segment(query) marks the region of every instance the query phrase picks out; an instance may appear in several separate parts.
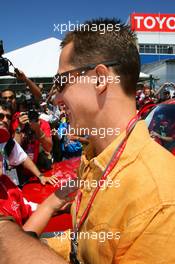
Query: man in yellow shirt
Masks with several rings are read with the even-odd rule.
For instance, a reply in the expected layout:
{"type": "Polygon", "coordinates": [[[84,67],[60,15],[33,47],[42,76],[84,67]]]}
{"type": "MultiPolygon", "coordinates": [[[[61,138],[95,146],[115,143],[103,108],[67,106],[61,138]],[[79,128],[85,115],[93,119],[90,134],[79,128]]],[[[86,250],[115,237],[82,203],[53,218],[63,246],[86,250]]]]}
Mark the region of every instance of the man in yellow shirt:
{"type": "MultiPolygon", "coordinates": [[[[71,250],[71,263],[85,263],[94,264],[98,263],[145,264],[175,263],[175,255],[173,248],[175,241],[175,161],[173,156],[150,138],[145,122],[137,120],[135,99],[136,89],[136,84],[139,78],[140,64],[135,34],[130,31],[129,27],[122,24],[117,20],[100,19],[86,22],[84,27],[69,33],[65,37],[62,44],[58,73],[55,77],[55,84],[58,88],[57,103],[65,103],[67,108],[71,126],[75,129],[77,134],[88,133],[90,138],[90,145],[83,155],[79,172],[80,188],[71,210],[73,218],[74,230],[52,240],[48,243],[68,261],[71,250]]],[[[46,263],[50,263],[50,258],[54,253],[45,252],[46,263]]],[[[38,231],[32,223],[27,226],[27,230],[38,231]]],[[[51,263],[60,263],[55,260],[51,263]]],[[[27,237],[22,239],[27,242],[27,237]]],[[[5,222],[2,227],[5,229],[5,222]]]]}

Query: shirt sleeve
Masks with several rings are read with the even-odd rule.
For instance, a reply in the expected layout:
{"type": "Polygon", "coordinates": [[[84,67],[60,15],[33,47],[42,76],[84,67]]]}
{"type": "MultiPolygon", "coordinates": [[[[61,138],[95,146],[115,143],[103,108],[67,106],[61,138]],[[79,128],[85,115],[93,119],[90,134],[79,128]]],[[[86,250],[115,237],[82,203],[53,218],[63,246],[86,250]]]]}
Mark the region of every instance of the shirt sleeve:
{"type": "Polygon", "coordinates": [[[46,137],[51,137],[51,131],[50,126],[48,122],[42,119],[40,119],[40,129],[45,133],[46,137]]]}
{"type": "Polygon", "coordinates": [[[15,142],[15,144],[9,157],[9,164],[12,166],[17,166],[24,162],[27,158],[27,154],[26,153],[18,143],[14,140],[15,142]]]}

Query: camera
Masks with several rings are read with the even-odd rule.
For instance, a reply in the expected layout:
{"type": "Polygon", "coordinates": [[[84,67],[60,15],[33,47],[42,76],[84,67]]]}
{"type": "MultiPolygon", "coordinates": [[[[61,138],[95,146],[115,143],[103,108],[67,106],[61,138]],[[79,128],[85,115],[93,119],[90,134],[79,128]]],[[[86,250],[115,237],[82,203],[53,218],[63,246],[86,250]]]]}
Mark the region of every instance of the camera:
{"type": "Polygon", "coordinates": [[[31,109],[26,112],[21,112],[21,116],[26,115],[28,115],[28,118],[30,122],[38,122],[39,118],[39,113],[36,111],[32,109],[31,109]]]}
{"type": "Polygon", "coordinates": [[[9,62],[10,62],[7,58],[3,58],[2,56],[4,53],[3,45],[3,41],[1,39],[0,42],[0,76],[4,76],[9,75],[9,62]]]}
{"type": "Polygon", "coordinates": [[[18,111],[20,112],[20,116],[27,115],[28,115],[29,123],[26,123],[22,129],[22,131],[26,134],[28,138],[31,138],[33,134],[33,130],[31,129],[30,122],[38,122],[40,113],[39,112],[36,108],[36,107],[35,103],[33,99],[28,99],[27,101],[25,97],[21,97],[18,101],[17,106],[18,104],[18,111]]]}
{"type": "Polygon", "coordinates": [[[36,111],[36,106],[34,101],[31,99],[27,99],[29,100],[26,100],[27,111],[28,117],[30,122],[38,122],[39,118],[39,114],[37,110],[36,111]]]}
{"type": "Polygon", "coordinates": [[[28,112],[28,117],[30,122],[38,122],[39,118],[39,113],[36,111],[32,109],[31,108],[28,112]]]}

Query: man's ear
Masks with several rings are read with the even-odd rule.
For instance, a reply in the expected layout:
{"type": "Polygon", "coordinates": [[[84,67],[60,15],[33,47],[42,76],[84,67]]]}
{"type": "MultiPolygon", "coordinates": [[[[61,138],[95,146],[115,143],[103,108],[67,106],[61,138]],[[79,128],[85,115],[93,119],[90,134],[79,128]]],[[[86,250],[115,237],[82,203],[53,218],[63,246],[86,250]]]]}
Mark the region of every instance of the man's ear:
{"type": "Polygon", "coordinates": [[[108,69],[105,65],[101,64],[99,65],[97,65],[96,68],[95,67],[97,81],[96,82],[95,87],[97,94],[101,94],[102,93],[107,89],[108,81],[108,73],[109,75],[108,69]]]}

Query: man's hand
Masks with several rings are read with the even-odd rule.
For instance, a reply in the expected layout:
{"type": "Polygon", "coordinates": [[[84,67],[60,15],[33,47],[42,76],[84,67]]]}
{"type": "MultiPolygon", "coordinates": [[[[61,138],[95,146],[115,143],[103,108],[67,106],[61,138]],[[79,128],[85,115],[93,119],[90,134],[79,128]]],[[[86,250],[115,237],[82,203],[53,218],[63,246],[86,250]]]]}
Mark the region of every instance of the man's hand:
{"type": "Polygon", "coordinates": [[[74,199],[75,193],[77,189],[77,180],[74,181],[72,180],[70,185],[68,181],[66,186],[64,187],[52,194],[38,206],[37,210],[34,212],[24,225],[23,227],[25,231],[33,231],[40,235],[41,233],[47,225],[52,216],[56,214],[59,210],[63,210],[69,203],[70,205],[70,201],[74,199]]]}
{"type": "Polygon", "coordinates": [[[25,112],[21,112],[19,118],[19,122],[21,126],[23,126],[28,123],[30,123],[30,126],[32,129],[33,130],[36,132],[37,136],[39,136],[40,130],[40,126],[39,121],[37,122],[30,121],[27,113],[25,112]]]}
{"type": "Polygon", "coordinates": [[[27,78],[25,74],[21,71],[19,69],[15,69],[16,77],[17,79],[22,81],[26,82],[27,78]]]}
{"type": "Polygon", "coordinates": [[[76,135],[71,134],[67,134],[67,138],[72,141],[79,140],[79,137],[76,135]]]}
{"type": "Polygon", "coordinates": [[[154,138],[156,137],[161,139],[161,135],[154,131],[151,131],[150,134],[151,137],[154,138]]]}
{"type": "Polygon", "coordinates": [[[23,112],[21,112],[19,118],[19,122],[21,126],[25,125],[25,124],[29,123],[29,119],[27,113],[23,112]]]}
{"type": "Polygon", "coordinates": [[[50,131],[52,132],[52,136],[56,136],[58,133],[56,129],[54,128],[50,131]]]}
{"type": "Polygon", "coordinates": [[[52,175],[51,177],[46,177],[44,176],[40,177],[40,181],[42,185],[46,185],[44,184],[49,183],[52,185],[56,185],[58,183],[58,179],[56,175],[52,175]]]}
{"type": "Polygon", "coordinates": [[[66,184],[59,189],[54,193],[52,194],[43,202],[46,204],[44,205],[49,207],[53,214],[57,212],[59,210],[67,205],[73,200],[76,195],[77,191],[79,187],[78,186],[78,180],[76,179],[74,180],[70,180],[66,182],[66,184]]]}

